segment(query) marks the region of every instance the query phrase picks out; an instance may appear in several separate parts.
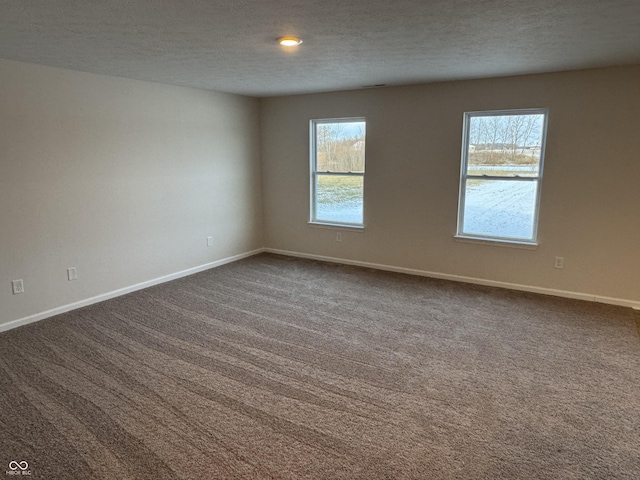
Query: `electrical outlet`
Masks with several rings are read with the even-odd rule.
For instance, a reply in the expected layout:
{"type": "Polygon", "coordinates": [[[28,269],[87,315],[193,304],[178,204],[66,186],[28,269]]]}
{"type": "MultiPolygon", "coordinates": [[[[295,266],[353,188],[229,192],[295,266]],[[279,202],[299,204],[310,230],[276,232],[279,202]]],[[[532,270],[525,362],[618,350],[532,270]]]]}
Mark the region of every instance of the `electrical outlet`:
{"type": "Polygon", "coordinates": [[[70,281],[76,280],[77,278],[77,272],[76,267],[71,267],[67,269],[68,279],[70,281]]]}
{"type": "Polygon", "coordinates": [[[342,233],[340,232],[336,232],[336,240],[337,242],[341,242],[342,240],[342,233]]]}
{"type": "Polygon", "coordinates": [[[207,246],[209,247],[213,246],[213,240],[212,236],[208,236],[207,239],[207,246]]]}
{"type": "Polygon", "coordinates": [[[24,287],[23,280],[19,279],[17,280],[12,281],[13,294],[19,294],[24,293],[24,287]]]}
{"type": "Polygon", "coordinates": [[[564,267],[564,257],[555,257],[554,268],[559,269],[563,269],[564,267]]]}

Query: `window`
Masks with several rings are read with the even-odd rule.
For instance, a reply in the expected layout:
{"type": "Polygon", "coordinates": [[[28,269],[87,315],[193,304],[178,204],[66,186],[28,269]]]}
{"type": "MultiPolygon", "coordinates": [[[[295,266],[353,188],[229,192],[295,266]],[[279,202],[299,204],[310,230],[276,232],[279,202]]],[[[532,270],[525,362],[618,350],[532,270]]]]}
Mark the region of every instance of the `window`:
{"type": "Polygon", "coordinates": [[[461,237],[535,244],[537,239],[538,209],[543,166],[547,119],[547,109],[476,112],[465,113],[464,120],[462,157],[457,236],[461,237]]]}
{"type": "Polygon", "coordinates": [[[359,227],[363,227],[363,203],[365,160],[365,139],[366,125],[364,118],[311,120],[311,223],[315,223],[359,227]]]}

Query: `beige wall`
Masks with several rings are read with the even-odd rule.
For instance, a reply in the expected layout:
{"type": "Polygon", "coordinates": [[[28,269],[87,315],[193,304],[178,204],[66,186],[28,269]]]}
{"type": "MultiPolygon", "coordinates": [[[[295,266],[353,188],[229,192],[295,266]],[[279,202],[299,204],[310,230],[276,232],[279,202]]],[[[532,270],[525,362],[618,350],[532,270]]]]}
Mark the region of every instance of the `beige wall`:
{"type": "Polygon", "coordinates": [[[244,97],[101,76],[0,60],[0,325],[22,318],[262,247],[261,187],[259,154],[258,100],[244,97]],[[26,293],[12,296],[11,279],[24,279],[26,293]],[[66,267],[77,267],[78,281],[68,282],[66,277],[66,267]],[[206,236],[213,236],[214,246],[207,249],[206,236]]]}
{"type": "Polygon", "coordinates": [[[270,248],[621,299],[640,302],[640,116],[640,66],[632,67],[255,100],[244,97],[82,73],[0,60],[0,329],[11,322],[266,246],[270,248]],[[462,116],[466,110],[548,107],[550,111],[546,164],[543,183],[537,251],[457,242],[453,239],[456,222],[462,116]],[[308,226],[308,139],[309,119],[364,115],[367,119],[366,229],[362,232],[343,231],[343,242],[335,242],[335,230],[308,226]],[[11,295],[11,280],[24,278],[25,294],[11,295]],[[565,270],[553,269],[553,256],[565,256],[565,270]],[[79,280],[68,282],[66,268],[77,267],[79,280]],[[205,237],[213,236],[214,246],[207,249],[205,237]]]}
{"type": "Polygon", "coordinates": [[[613,298],[640,302],[640,66],[630,67],[347,92],[261,99],[261,143],[266,246],[275,249],[353,260],[613,298]],[[548,140],[540,210],[539,245],[535,251],[455,241],[463,111],[534,107],[549,107],[548,140]],[[335,230],[308,226],[309,196],[309,119],[366,116],[367,129],[364,232],[343,231],[343,242],[335,242],[335,230]],[[565,257],[565,269],[553,269],[555,255],[565,257]]]}

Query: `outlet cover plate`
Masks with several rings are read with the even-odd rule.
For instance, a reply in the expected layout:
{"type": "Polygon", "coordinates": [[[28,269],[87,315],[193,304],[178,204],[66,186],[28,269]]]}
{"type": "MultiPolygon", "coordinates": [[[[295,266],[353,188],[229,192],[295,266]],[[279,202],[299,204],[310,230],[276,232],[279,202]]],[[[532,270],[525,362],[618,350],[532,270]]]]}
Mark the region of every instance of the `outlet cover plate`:
{"type": "Polygon", "coordinates": [[[13,293],[14,295],[24,293],[24,287],[23,280],[20,279],[12,281],[12,285],[13,293]]]}

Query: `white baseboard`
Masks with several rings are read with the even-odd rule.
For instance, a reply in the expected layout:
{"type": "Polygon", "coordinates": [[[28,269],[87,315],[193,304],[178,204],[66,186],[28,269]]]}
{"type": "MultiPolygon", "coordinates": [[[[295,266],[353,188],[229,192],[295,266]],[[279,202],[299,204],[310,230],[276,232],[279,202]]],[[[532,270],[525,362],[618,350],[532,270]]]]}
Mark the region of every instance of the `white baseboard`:
{"type": "Polygon", "coordinates": [[[640,311],[640,302],[631,300],[587,294],[582,293],[489,280],[478,278],[447,274],[374,263],[297,252],[268,248],[262,248],[236,255],[171,274],[86,299],[5,323],[0,325],[0,332],[5,331],[35,322],[76,309],[130,293],[139,290],[180,278],[223,265],[264,252],[342,264],[358,266],[382,270],[461,282],[509,289],[602,303],[628,307],[640,311]]]}
{"type": "Polygon", "coordinates": [[[473,277],[462,276],[380,264],[297,252],[268,248],[263,250],[270,253],[310,259],[335,263],[358,266],[401,273],[440,279],[509,289],[528,292],[589,301],[633,308],[640,311],[640,301],[631,300],[553,289],[484,279],[473,277]]]}
{"type": "Polygon", "coordinates": [[[139,290],[170,281],[223,265],[264,252],[266,250],[262,248],[236,255],[195,267],[140,283],[79,301],[15,320],[0,325],[0,332],[5,331],[38,321],[60,314],[86,306],[130,293],[139,290]]]}

